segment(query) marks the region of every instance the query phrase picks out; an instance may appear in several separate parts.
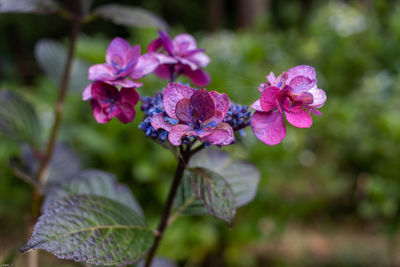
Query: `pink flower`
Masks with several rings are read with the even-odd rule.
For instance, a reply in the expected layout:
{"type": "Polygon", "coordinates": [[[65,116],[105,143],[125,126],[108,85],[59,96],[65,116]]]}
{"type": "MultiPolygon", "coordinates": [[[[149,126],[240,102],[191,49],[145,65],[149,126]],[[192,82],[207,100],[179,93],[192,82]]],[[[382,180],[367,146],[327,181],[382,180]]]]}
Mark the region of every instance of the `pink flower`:
{"type": "Polygon", "coordinates": [[[159,37],[151,42],[148,47],[148,51],[159,59],[160,64],[155,71],[156,75],[163,79],[169,80],[173,82],[175,78],[181,74],[188,76],[195,85],[200,86],[204,86],[208,85],[210,81],[210,77],[207,72],[204,71],[200,68],[207,66],[211,59],[205,54],[203,49],[199,49],[194,38],[189,34],[182,34],[178,35],[172,40],[166,32],[159,31],[159,37]]]}
{"type": "Polygon", "coordinates": [[[325,92],[316,86],[315,71],[311,66],[301,65],[290,69],[277,77],[271,72],[267,77],[267,82],[259,87],[261,94],[261,98],[253,103],[251,107],[256,110],[251,119],[251,126],[257,138],[266,144],[271,145],[279,144],[286,137],[286,130],[284,120],[284,114],[289,123],[298,128],[309,128],[312,124],[312,119],[309,112],[319,116],[322,115],[317,109],[323,106],[326,100],[326,96],[325,92]]]}
{"type": "Polygon", "coordinates": [[[108,83],[112,85],[119,85],[125,87],[140,87],[142,84],[133,80],[139,79],[152,72],[158,67],[159,63],[158,59],[156,57],[149,54],[140,55],[140,46],[138,45],[131,47],[126,40],[116,37],[118,38],[113,39],[107,49],[106,56],[106,63],[102,64],[97,64],[90,67],[89,72],[88,79],[92,81],[100,81],[108,83]]]}
{"type": "Polygon", "coordinates": [[[209,143],[212,145],[230,145],[234,139],[233,129],[230,125],[222,121],[229,109],[229,100],[226,94],[221,94],[215,91],[208,92],[206,89],[197,90],[185,85],[169,83],[166,88],[163,97],[163,106],[167,115],[173,119],[179,121],[178,124],[168,124],[164,119],[164,113],[156,113],[151,119],[151,125],[156,130],[162,128],[169,132],[168,136],[170,143],[176,146],[181,145],[181,139],[184,137],[197,137],[200,141],[209,143]]]}
{"type": "Polygon", "coordinates": [[[106,83],[100,82],[95,82],[88,86],[91,92],[90,103],[93,110],[93,114],[95,118],[98,123],[105,123],[109,121],[114,117],[117,117],[121,122],[125,124],[132,121],[135,116],[135,111],[134,107],[137,103],[139,99],[139,96],[135,89],[136,88],[123,88],[119,91],[117,88],[112,85],[106,83]]]}

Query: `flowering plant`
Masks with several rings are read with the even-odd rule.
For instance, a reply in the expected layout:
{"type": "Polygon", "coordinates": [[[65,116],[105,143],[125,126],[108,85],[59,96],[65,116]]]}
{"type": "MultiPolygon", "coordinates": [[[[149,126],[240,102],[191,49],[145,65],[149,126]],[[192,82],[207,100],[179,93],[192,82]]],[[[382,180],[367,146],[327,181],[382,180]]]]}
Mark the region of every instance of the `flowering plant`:
{"type": "MultiPolygon", "coordinates": [[[[180,34],[172,40],[164,30],[148,46],[147,53],[142,54],[138,45],[131,46],[126,40],[119,38],[112,40],[106,51],[106,63],[91,66],[88,71],[88,78],[91,82],[82,92],[82,99],[90,102],[94,118],[99,123],[107,123],[115,117],[125,125],[135,120],[136,106],[140,100],[144,117],[138,128],[147,136],[168,147],[176,156],[177,166],[158,226],[155,230],[148,226],[142,208],[127,187],[116,183],[116,178],[107,172],[96,170],[82,170],[73,153],[68,149],[55,143],[64,101],[76,38],[78,31],[74,29],[71,39],[71,47],[55,113],[55,121],[45,154],[41,149],[36,131],[28,138],[24,135],[18,135],[20,129],[6,113],[0,120],[1,130],[28,145],[20,162],[29,171],[23,172],[15,165],[18,174],[33,185],[44,198],[40,216],[30,239],[21,251],[43,249],[52,253],[61,259],[68,259],[89,264],[122,266],[142,261],[143,266],[152,266],[158,248],[166,230],[180,214],[211,215],[232,224],[237,208],[249,203],[255,196],[260,176],[256,168],[251,163],[233,158],[221,148],[238,142],[236,135],[249,126],[260,141],[268,145],[278,145],[286,136],[284,119],[297,128],[309,128],[312,123],[311,114],[322,116],[319,110],[326,101],[325,92],[318,88],[315,71],[312,67],[303,65],[294,67],[276,77],[272,72],[266,77],[267,81],[258,87],[261,95],[250,107],[236,103],[229,99],[227,94],[203,88],[211,82],[210,75],[202,69],[210,63],[210,59],[203,49],[198,48],[194,37],[189,34],[180,34]],[[152,73],[170,82],[153,96],[146,96],[139,79],[152,73]],[[176,81],[181,75],[187,76],[197,88],[176,81]],[[69,168],[58,174],[55,166],[66,161],[69,168]]],[[[30,119],[26,124],[36,125],[38,120],[32,107],[16,95],[5,93],[0,95],[0,111],[6,110],[12,102],[26,112],[20,117],[30,119]]]]}

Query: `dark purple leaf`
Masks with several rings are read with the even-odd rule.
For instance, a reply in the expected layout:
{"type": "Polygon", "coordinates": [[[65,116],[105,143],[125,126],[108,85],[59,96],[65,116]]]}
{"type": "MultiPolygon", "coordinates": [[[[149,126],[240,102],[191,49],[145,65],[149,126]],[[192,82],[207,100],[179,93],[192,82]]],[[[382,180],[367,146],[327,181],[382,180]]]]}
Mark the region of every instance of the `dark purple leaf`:
{"type": "Polygon", "coordinates": [[[36,224],[31,238],[28,242],[21,250],[23,252],[33,249],[43,249],[56,255],[58,258],[72,260],[89,264],[121,266],[134,263],[143,258],[152,244],[153,238],[153,232],[147,225],[144,219],[131,209],[124,205],[113,200],[98,196],[90,195],[73,195],[61,199],[57,201],[41,216],[36,224]]]}

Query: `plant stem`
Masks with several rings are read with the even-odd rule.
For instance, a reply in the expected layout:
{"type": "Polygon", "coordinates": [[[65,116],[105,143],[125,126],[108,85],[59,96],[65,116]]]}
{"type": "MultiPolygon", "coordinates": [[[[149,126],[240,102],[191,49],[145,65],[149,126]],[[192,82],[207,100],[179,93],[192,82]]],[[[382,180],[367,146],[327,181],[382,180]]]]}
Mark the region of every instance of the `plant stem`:
{"type": "Polygon", "coordinates": [[[78,37],[81,22],[80,7],[80,0],[75,0],[75,10],[70,38],[70,43],[68,51],[67,59],[60,87],[60,92],[57,101],[54,113],[54,123],[52,127],[49,142],[46,149],[43,159],[41,162],[39,170],[37,174],[37,180],[44,185],[47,175],[48,168],[53,154],[58,133],[60,127],[64,106],[65,98],[67,94],[72,62],[74,55],[77,37],[78,37]]]}
{"type": "Polygon", "coordinates": [[[181,181],[187,164],[191,156],[191,147],[192,146],[188,145],[185,150],[181,145],[181,154],[179,158],[178,166],[177,166],[173,182],[172,182],[169,193],[162,215],[159,225],[157,229],[158,233],[155,237],[153,245],[150,250],[146,262],[145,267],[150,267],[157,250],[162,239],[165,231],[168,226],[168,221],[172,207],[173,201],[176,195],[179,185],[181,181]]]}

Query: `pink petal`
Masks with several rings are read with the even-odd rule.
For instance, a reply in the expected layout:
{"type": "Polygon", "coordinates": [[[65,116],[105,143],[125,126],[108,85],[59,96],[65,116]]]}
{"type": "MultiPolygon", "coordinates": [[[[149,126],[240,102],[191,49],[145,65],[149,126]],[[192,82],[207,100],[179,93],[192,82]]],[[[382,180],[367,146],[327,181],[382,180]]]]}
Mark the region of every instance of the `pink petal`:
{"type": "Polygon", "coordinates": [[[168,116],[174,119],[177,119],[175,112],[175,109],[178,102],[184,98],[190,98],[192,95],[196,90],[188,86],[187,86],[180,84],[173,83],[169,83],[166,88],[163,95],[163,105],[166,112],[168,116]]]}
{"type": "Polygon", "coordinates": [[[209,57],[203,52],[197,52],[187,57],[190,61],[194,62],[198,67],[203,67],[207,66],[210,62],[211,61],[209,57]]]}
{"type": "Polygon", "coordinates": [[[313,104],[313,95],[311,93],[307,92],[302,92],[304,93],[296,94],[290,94],[294,102],[299,102],[303,105],[313,104]]]}
{"type": "Polygon", "coordinates": [[[150,43],[147,48],[148,52],[156,52],[162,45],[163,44],[161,39],[159,38],[158,38],[154,40],[150,42],[150,43]]]}
{"type": "Polygon", "coordinates": [[[179,124],[172,127],[168,135],[169,140],[171,144],[177,146],[181,145],[181,140],[187,133],[191,131],[192,127],[187,125],[181,124],[179,124]]]}
{"type": "Polygon", "coordinates": [[[322,89],[318,89],[316,86],[307,92],[313,95],[313,103],[309,105],[308,106],[316,108],[319,108],[323,106],[326,101],[327,97],[326,98],[326,94],[322,89]]]}
{"type": "Polygon", "coordinates": [[[92,84],[91,90],[92,98],[93,98],[97,100],[99,105],[103,108],[110,106],[111,100],[111,99],[116,97],[119,93],[117,88],[113,86],[106,83],[98,82],[96,82],[92,84]]]}
{"type": "Polygon", "coordinates": [[[140,53],[141,49],[139,45],[136,45],[131,48],[129,48],[128,53],[124,55],[124,58],[123,65],[120,67],[124,70],[120,73],[120,77],[123,76],[129,75],[133,69],[137,64],[140,56],[140,53]]]}
{"type": "Polygon", "coordinates": [[[270,74],[266,76],[267,81],[271,83],[269,84],[274,84],[276,79],[275,74],[272,72],[270,72],[270,74]]]}
{"type": "Polygon", "coordinates": [[[150,74],[152,72],[157,68],[159,64],[159,60],[154,56],[150,54],[145,54],[141,56],[140,56],[137,64],[130,75],[131,79],[139,79],[146,75],[150,74]]]}
{"type": "Polygon", "coordinates": [[[190,99],[188,98],[184,98],[177,103],[175,113],[176,111],[176,116],[179,120],[183,122],[188,123],[192,122],[193,114],[193,109],[190,104],[190,99]]]}
{"type": "Polygon", "coordinates": [[[123,87],[130,88],[134,87],[137,88],[142,86],[142,83],[134,81],[128,78],[122,78],[124,79],[119,79],[111,81],[104,81],[107,83],[113,85],[118,85],[123,87]]]}
{"type": "Polygon", "coordinates": [[[125,124],[130,122],[134,120],[135,114],[135,110],[133,106],[127,103],[121,103],[123,104],[118,104],[118,107],[120,111],[119,115],[117,115],[118,119],[123,123],[125,124]]]}
{"type": "Polygon", "coordinates": [[[97,64],[90,67],[88,73],[88,79],[92,81],[106,81],[115,79],[115,71],[113,67],[107,64],[97,64]]]}
{"type": "Polygon", "coordinates": [[[199,87],[206,86],[210,83],[211,79],[208,73],[202,70],[203,69],[198,69],[194,71],[190,70],[190,68],[186,68],[183,74],[187,76],[191,79],[192,83],[199,87]]]}
{"type": "Polygon", "coordinates": [[[121,103],[125,103],[130,105],[133,107],[136,105],[139,99],[139,95],[135,89],[133,88],[122,88],[120,92],[121,97],[120,101],[121,103]]]}
{"type": "Polygon", "coordinates": [[[260,100],[260,104],[264,112],[265,111],[266,112],[278,107],[278,105],[277,101],[279,101],[279,98],[281,91],[278,87],[273,86],[269,86],[262,92],[260,100]]]}
{"type": "Polygon", "coordinates": [[[312,124],[312,120],[311,116],[308,111],[301,109],[296,108],[292,109],[285,109],[285,113],[287,121],[294,126],[300,128],[309,128],[312,124]]]}
{"type": "Polygon", "coordinates": [[[258,111],[264,111],[261,106],[260,99],[259,99],[255,101],[250,107],[255,110],[258,111]]]}
{"type": "Polygon", "coordinates": [[[179,34],[174,38],[173,43],[178,50],[183,53],[187,51],[193,50],[197,48],[197,45],[195,40],[193,36],[189,34],[179,34]]]}
{"type": "Polygon", "coordinates": [[[181,57],[176,56],[175,58],[183,65],[186,65],[187,68],[188,66],[190,70],[194,71],[200,68],[199,67],[195,62],[193,62],[187,58],[181,57]]]}
{"type": "Polygon", "coordinates": [[[89,84],[84,90],[82,94],[82,100],[85,101],[92,99],[91,90],[92,84],[89,84]]]}
{"type": "Polygon", "coordinates": [[[93,114],[96,121],[101,124],[106,123],[110,120],[104,112],[103,110],[97,102],[97,100],[93,99],[90,102],[91,106],[93,110],[93,114]]]}
{"type": "Polygon", "coordinates": [[[313,114],[317,116],[322,116],[323,115],[320,111],[313,108],[307,108],[307,110],[308,110],[313,114]]]}
{"type": "Polygon", "coordinates": [[[218,124],[218,125],[211,134],[207,135],[203,140],[209,142],[213,145],[228,145],[232,143],[234,139],[234,133],[232,128],[229,124],[222,122],[218,124]]]}
{"type": "Polygon", "coordinates": [[[297,93],[306,91],[312,88],[316,85],[317,81],[314,79],[310,79],[304,76],[300,75],[295,77],[289,82],[289,86],[291,86],[292,87],[294,92],[297,93]]]}
{"type": "Polygon", "coordinates": [[[169,132],[172,128],[174,126],[169,124],[164,120],[164,116],[163,112],[159,113],[158,113],[152,116],[150,122],[152,126],[155,130],[157,130],[161,128],[169,132]]]}
{"type": "Polygon", "coordinates": [[[305,65],[299,65],[288,70],[287,73],[288,77],[287,75],[286,83],[289,84],[293,78],[297,77],[298,76],[303,76],[311,80],[314,80],[316,76],[315,75],[315,71],[313,67],[305,65]]]}
{"type": "Polygon", "coordinates": [[[254,133],[257,138],[264,143],[268,145],[274,145],[278,144],[285,138],[286,134],[286,130],[282,114],[276,111],[262,112],[256,111],[253,115],[251,119],[251,126],[254,133]]]}
{"type": "Polygon", "coordinates": [[[209,94],[213,100],[214,101],[215,109],[221,112],[223,116],[224,118],[229,110],[229,100],[228,96],[224,93],[219,93],[215,91],[210,91],[209,94]]]}
{"type": "Polygon", "coordinates": [[[210,118],[214,115],[216,109],[215,107],[213,98],[211,97],[206,89],[202,89],[195,91],[190,98],[190,104],[193,109],[193,120],[203,122],[210,118]]]}
{"type": "Polygon", "coordinates": [[[263,83],[264,84],[260,84],[258,87],[258,91],[261,93],[269,86],[267,84],[263,83]]]}
{"type": "Polygon", "coordinates": [[[161,53],[155,52],[149,53],[154,56],[159,60],[159,64],[175,64],[179,62],[174,58],[170,56],[161,53]]]}
{"type": "Polygon", "coordinates": [[[121,38],[117,37],[112,40],[107,49],[106,56],[106,62],[111,65],[115,64],[121,66],[122,66],[126,55],[129,51],[130,47],[129,43],[125,40],[121,38]]]}

